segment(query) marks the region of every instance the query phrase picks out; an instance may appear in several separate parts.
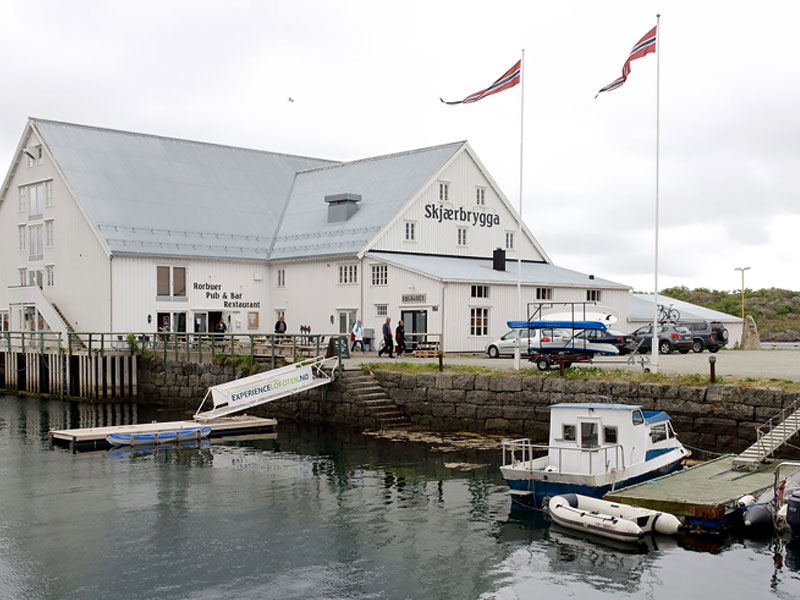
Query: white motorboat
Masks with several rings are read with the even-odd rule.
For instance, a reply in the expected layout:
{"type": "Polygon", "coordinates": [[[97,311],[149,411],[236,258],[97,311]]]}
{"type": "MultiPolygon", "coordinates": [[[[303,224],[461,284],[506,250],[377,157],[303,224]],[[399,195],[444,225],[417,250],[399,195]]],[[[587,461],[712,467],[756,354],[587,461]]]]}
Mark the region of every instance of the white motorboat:
{"type": "Polygon", "coordinates": [[[503,441],[503,461],[501,472],[509,486],[514,503],[521,507],[532,508],[546,507],[551,497],[571,493],[599,498],[611,491],[639,483],[677,470],[688,453],[676,436],[667,413],[660,411],[643,411],[639,405],[592,403],[564,403],[551,405],[549,443],[545,445],[532,443],[528,438],[503,441]]]}
{"type": "Polygon", "coordinates": [[[552,497],[548,504],[549,513],[553,521],[564,527],[605,537],[623,542],[636,542],[649,533],[660,533],[666,535],[674,535],[682,531],[682,525],[675,515],[654,510],[606,501],[598,498],[574,494],[565,494],[552,497]]]}

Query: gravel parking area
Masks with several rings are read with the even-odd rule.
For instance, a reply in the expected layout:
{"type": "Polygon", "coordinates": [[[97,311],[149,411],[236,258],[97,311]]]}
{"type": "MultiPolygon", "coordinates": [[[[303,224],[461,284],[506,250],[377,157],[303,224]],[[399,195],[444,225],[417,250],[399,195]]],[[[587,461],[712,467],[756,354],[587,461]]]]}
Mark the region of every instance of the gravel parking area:
{"type": "MultiPolygon", "coordinates": [[[[709,358],[713,356],[716,360],[715,369],[718,376],[731,376],[800,381],[800,349],[785,349],[781,350],[722,350],[715,354],[706,352],[698,353],[662,355],[658,356],[658,372],[670,374],[709,374],[709,358]]],[[[447,354],[444,358],[445,365],[451,364],[470,365],[507,370],[513,369],[514,363],[513,358],[504,358],[492,359],[484,354],[447,354]]],[[[586,366],[642,371],[642,365],[638,362],[634,364],[626,364],[622,361],[627,357],[601,357],[586,366]]],[[[345,368],[354,368],[363,362],[375,362],[395,360],[384,357],[378,358],[374,351],[363,354],[355,352],[350,359],[344,360],[345,368]]],[[[402,357],[402,361],[436,363],[437,359],[402,357]]],[[[534,368],[533,364],[523,357],[521,364],[522,368],[534,368]]]]}

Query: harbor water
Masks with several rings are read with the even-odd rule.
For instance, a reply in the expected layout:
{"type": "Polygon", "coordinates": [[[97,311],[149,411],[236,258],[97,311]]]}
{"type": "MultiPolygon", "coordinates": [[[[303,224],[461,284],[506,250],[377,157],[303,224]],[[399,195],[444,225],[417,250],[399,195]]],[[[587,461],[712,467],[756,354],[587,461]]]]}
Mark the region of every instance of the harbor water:
{"type": "Polygon", "coordinates": [[[48,446],[48,430],[184,418],[130,405],[97,405],[0,395],[0,598],[33,600],[110,598],[235,599],[307,599],[638,598],[680,600],[719,598],[800,598],[800,545],[781,539],[655,538],[633,548],[581,537],[549,525],[545,517],[514,512],[498,470],[499,452],[480,452],[393,442],[342,430],[309,428],[281,421],[275,434],[246,439],[213,439],[195,448],[119,449],[77,453],[48,446]]]}

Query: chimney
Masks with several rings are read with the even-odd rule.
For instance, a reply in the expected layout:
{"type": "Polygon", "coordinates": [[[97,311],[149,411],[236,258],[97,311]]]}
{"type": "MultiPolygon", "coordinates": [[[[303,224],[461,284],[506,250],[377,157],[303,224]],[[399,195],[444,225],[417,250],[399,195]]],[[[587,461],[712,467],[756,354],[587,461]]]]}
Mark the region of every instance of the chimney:
{"type": "Polygon", "coordinates": [[[339,194],[327,195],[323,198],[328,204],[328,223],[336,223],[345,222],[357,212],[358,208],[355,204],[361,200],[361,195],[353,193],[341,193],[339,194]]]}
{"type": "Polygon", "coordinates": [[[493,251],[493,269],[499,271],[506,271],[506,255],[505,250],[498,248],[493,251]]]}

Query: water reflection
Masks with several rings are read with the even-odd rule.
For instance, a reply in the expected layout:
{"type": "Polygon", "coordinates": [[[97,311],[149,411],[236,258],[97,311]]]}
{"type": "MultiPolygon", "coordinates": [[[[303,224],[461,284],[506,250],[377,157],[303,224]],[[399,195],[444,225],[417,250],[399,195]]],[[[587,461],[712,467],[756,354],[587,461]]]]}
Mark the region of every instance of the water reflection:
{"type": "Polygon", "coordinates": [[[786,598],[800,596],[797,546],[770,541],[734,541],[704,549],[663,537],[638,548],[620,547],[595,539],[585,539],[551,526],[543,514],[511,511],[506,486],[498,474],[497,453],[440,454],[420,445],[388,442],[345,431],[280,423],[276,434],[204,441],[197,447],[126,448],[74,454],[62,449],[48,450],[47,429],[181,417],[129,405],[87,405],[0,396],[0,489],[0,598],[60,598],[158,596],[202,598],[407,598],[636,597],[665,598],[727,595],[786,598]],[[458,461],[475,466],[469,472],[450,467],[458,461]]]}

